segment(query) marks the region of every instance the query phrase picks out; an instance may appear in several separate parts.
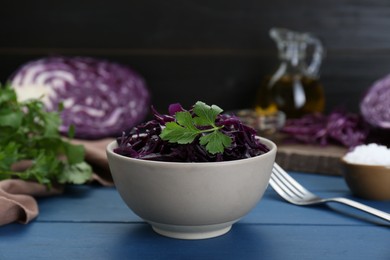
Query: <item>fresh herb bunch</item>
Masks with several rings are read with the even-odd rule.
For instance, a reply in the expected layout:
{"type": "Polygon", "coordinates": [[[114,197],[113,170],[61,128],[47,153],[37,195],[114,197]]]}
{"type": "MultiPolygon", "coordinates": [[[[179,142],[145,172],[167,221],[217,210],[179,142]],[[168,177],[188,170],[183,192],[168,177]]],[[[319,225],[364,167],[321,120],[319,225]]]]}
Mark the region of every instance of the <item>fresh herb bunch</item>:
{"type": "MultiPolygon", "coordinates": [[[[0,88],[0,179],[18,178],[26,180],[34,180],[51,187],[53,183],[58,183],[62,184],[66,183],[81,184],[90,179],[92,173],[92,169],[84,160],[84,147],[81,145],[74,145],[63,139],[58,130],[61,123],[61,120],[58,112],[46,112],[42,101],[37,99],[32,99],[22,102],[18,102],[16,93],[8,83],[6,86],[0,88]],[[17,163],[26,160],[31,161],[31,166],[23,171],[13,171],[13,165],[17,163]]],[[[73,138],[74,128],[69,128],[69,137],[73,138]]]]}

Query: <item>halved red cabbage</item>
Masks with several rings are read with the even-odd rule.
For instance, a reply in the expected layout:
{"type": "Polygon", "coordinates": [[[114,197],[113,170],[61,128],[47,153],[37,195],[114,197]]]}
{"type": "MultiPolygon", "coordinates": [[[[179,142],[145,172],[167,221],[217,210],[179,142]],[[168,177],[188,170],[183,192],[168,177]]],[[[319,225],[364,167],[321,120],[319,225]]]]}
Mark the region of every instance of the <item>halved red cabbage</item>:
{"type": "Polygon", "coordinates": [[[59,130],[62,134],[66,134],[70,125],[75,125],[75,138],[94,139],[119,135],[125,129],[129,129],[143,120],[148,112],[150,96],[145,82],[141,76],[126,66],[104,60],[87,57],[47,57],[24,64],[13,74],[10,80],[17,93],[19,98],[24,99],[45,94],[43,101],[48,111],[57,110],[60,103],[64,104],[64,109],[61,114],[62,124],[59,130]]]}
{"type": "MultiPolygon", "coordinates": [[[[256,131],[252,128],[243,124],[237,117],[225,114],[218,114],[215,125],[224,126],[221,131],[232,139],[232,143],[230,147],[226,148],[223,153],[213,154],[208,153],[204,147],[199,142],[199,137],[189,144],[180,144],[163,141],[159,136],[166,123],[174,121],[174,114],[179,111],[186,111],[180,104],[176,103],[169,106],[169,114],[159,114],[156,110],[152,109],[155,119],[145,122],[134,128],[128,133],[123,133],[122,137],[117,138],[118,146],[113,152],[129,157],[147,160],[179,162],[210,162],[235,160],[247,158],[259,155],[265,153],[270,150],[256,137],[256,131]]],[[[193,113],[192,109],[188,110],[193,113]]]]}
{"type": "Polygon", "coordinates": [[[360,104],[360,110],[363,117],[369,124],[375,127],[386,129],[390,129],[390,75],[387,76],[375,82],[368,90],[365,94],[360,104]]]}

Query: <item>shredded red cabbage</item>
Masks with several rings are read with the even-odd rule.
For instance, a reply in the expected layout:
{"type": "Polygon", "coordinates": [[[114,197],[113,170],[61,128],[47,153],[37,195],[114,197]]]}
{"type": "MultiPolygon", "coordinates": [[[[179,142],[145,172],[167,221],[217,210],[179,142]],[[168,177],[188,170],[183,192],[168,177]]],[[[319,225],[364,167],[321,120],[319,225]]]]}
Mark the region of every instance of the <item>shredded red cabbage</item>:
{"type": "MultiPolygon", "coordinates": [[[[219,126],[225,126],[220,130],[232,139],[232,145],[225,149],[223,153],[218,153],[214,155],[207,152],[203,146],[199,144],[199,137],[189,144],[184,144],[171,143],[162,140],[159,136],[166,123],[174,121],[174,114],[179,111],[185,111],[180,104],[173,104],[169,106],[169,115],[161,114],[152,108],[154,119],[135,127],[128,133],[124,133],[121,137],[117,138],[118,148],[114,149],[115,153],[125,156],[140,159],[160,161],[179,162],[205,162],[228,161],[248,158],[263,154],[269,151],[268,147],[260,142],[256,135],[256,131],[252,128],[243,124],[237,117],[225,114],[221,114],[217,116],[216,123],[219,126]]],[[[192,107],[189,111],[193,114],[192,107]]]]}
{"type": "Polygon", "coordinates": [[[353,147],[361,144],[366,141],[368,134],[368,130],[362,118],[358,115],[339,110],[335,110],[328,115],[318,113],[306,115],[300,118],[287,120],[286,123],[281,132],[289,135],[294,140],[304,143],[326,145],[332,143],[340,144],[346,147],[353,147]]]}
{"type": "Polygon", "coordinates": [[[10,78],[11,84],[21,97],[27,93],[35,92],[40,96],[39,91],[45,90],[43,102],[48,111],[58,110],[58,104],[63,103],[64,108],[61,114],[62,122],[59,131],[63,134],[67,134],[70,125],[75,126],[75,138],[96,139],[106,137],[117,136],[127,127],[131,128],[144,120],[148,111],[150,95],[145,82],[139,74],[124,65],[89,57],[64,57],[56,56],[35,60],[22,65],[10,78]]]}

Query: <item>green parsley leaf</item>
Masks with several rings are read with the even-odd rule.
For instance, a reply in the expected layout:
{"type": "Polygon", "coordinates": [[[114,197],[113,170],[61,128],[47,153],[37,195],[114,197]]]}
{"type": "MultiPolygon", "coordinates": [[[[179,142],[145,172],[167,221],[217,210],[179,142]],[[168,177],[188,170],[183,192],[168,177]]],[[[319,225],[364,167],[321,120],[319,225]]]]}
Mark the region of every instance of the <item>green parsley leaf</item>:
{"type": "Polygon", "coordinates": [[[168,122],[165,129],[164,129],[160,135],[160,137],[164,140],[166,140],[172,143],[187,144],[193,142],[196,137],[199,133],[198,130],[194,130],[190,128],[187,128],[178,124],[175,122],[168,122]]]}
{"type": "MultiPolygon", "coordinates": [[[[0,151],[0,171],[6,171],[11,168],[11,167],[14,163],[18,161],[18,154],[17,152],[19,148],[17,144],[13,142],[11,142],[4,146],[0,151]]],[[[0,178],[1,180],[1,175],[0,178]]]]}
{"type": "Polygon", "coordinates": [[[197,132],[198,130],[195,126],[191,114],[187,111],[183,112],[178,112],[175,114],[176,120],[178,124],[184,127],[189,131],[197,132]]]}
{"type": "Polygon", "coordinates": [[[217,106],[215,105],[209,106],[203,102],[199,101],[195,103],[194,109],[194,113],[199,117],[195,117],[194,120],[198,126],[214,126],[215,128],[215,121],[217,117],[223,110],[217,106]]]}
{"type": "Polygon", "coordinates": [[[70,125],[68,132],[68,134],[69,138],[73,139],[75,135],[75,127],[72,123],[72,125],[70,125]]]}
{"type": "Polygon", "coordinates": [[[21,125],[23,117],[23,113],[20,111],[16,111],[10,108],[5,108],[0,111],[0,126],[4,127],[7,126],[14,128],[18,128],[21,125]]]}
{"type": "Polygon", "coordinates": [[[212,154],[223,153],[224,149],[230,146],[232,142],[231,138],[220,131],[224,126],[216,126],[215,122],[218,116],[223,110],[215,105],[209,106],[203,102],[197,101],[193,109],[195,116],[194,118],[189,111],[180,111],[175,114],[175,121],[166,123],[165,127],[160,134],[161,139],[172,143],[187,144],[194,142],[196,138],[200,136],[199,140],[200,144],[204,146],[208,152],[212,154]]]}
{"type": "Polygon", "coordinates": [[[90,173],[92,169],[90,165],[84,162],[82,162],[75,164],[67,165],[59,176],[58,181],[60,183],[65,183],[82,184],[89,180],[90,178],[90,173]]]}
{"type": "Polygon", "coordinates": [[[211,133],[206,135],[205,135],[200,138],[200,144],[205,146],[208,151],[212,154],[214,154],[219,153],[225,149],[225,148],[230,146],[232,142],[231,138],[228,136],[218,131],[215,131],[211,133]]]}
{"type": "MultiPolygon", "coordinates": [[[[0,89],[1,90],[0,101],[0,105],[1,107],[6,106],[10,103],[16,103],[17,101],[17,99],[16,92],[13,91],[9,89],[8,85],[4,88],[0,89]]],[[[1,88],[1,84],[0,86],[1,88]]]]}
{"type": "Polygon", "coordinates": [[[68,160],[69,164],[78,164],[82,162],[83,162],[85,155],[85,151],[83,146],[81,145],[75,145],[68,143],[64,143],[65,153],[66,156],[68,160]]]}

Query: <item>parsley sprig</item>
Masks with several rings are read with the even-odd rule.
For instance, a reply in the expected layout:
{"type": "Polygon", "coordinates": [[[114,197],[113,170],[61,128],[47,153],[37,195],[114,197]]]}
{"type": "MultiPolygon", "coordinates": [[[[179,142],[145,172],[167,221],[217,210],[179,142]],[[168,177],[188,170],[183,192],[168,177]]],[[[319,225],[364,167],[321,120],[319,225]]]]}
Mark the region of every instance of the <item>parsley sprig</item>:
{"type": "Polygon", "coordinates": [[[224,125],[218,126],[216,124],[216,120],[218,115],[224,111],[221,108],[215,105],[210,106],[199,100],[194,106],[193,111],[195,115],[194,118],[189,111],[184,111],[176,112],[175,117],[175,121],[166,123],[165,127],[160,134],[161,139],[172,143],[185,144],[192,143],[200,135],[199,143],[206,148],[207,151],[212,154],[223,153],[224,149],[230,146],[232,142],[230,137],[222,132],[224,125]]]}
{"type": "MultiPolygon", "coordinates": [[[[54,183],[66,183],[81,184],[90,179],[92,173],[92,169],[84,160],[84,147],[80,145],[74,145],[63,139],[60,135],[58,130],[61,122],[58,112],[45,112],[44,105],[39,99],[33,99],[18,103],[16,94],[10,85],[0,88],[0,180],[17,177],[26,180],[35,180],[50,187],[54,183]],[[26,160],[31,162],[31,166],[23,171],[13,171],[13,164],[26,160]]],[[[69,130],[70,137],[72,137],[74,129],[69,130]]]]}

